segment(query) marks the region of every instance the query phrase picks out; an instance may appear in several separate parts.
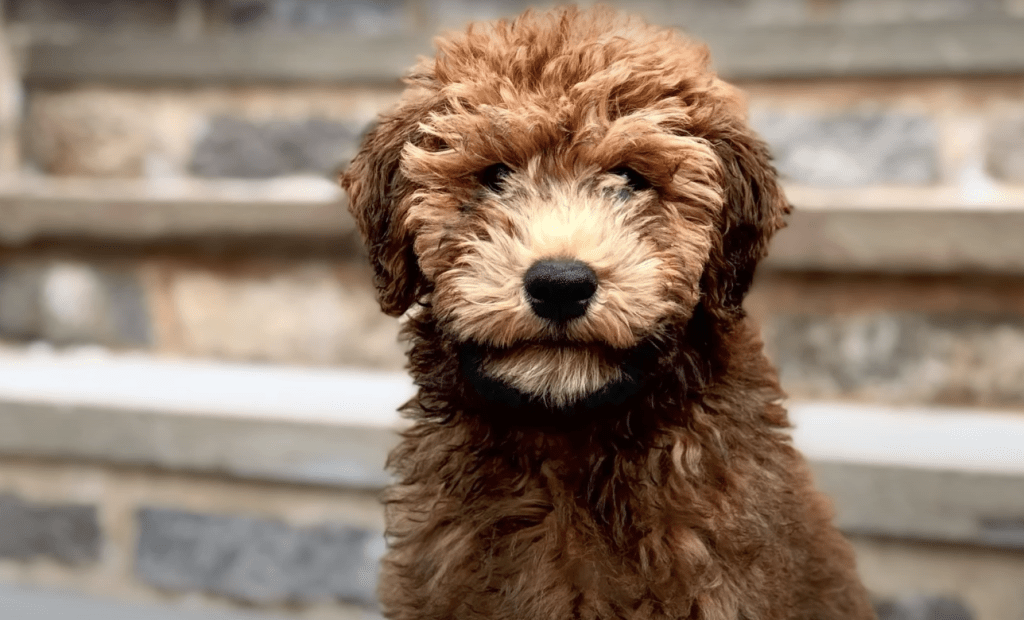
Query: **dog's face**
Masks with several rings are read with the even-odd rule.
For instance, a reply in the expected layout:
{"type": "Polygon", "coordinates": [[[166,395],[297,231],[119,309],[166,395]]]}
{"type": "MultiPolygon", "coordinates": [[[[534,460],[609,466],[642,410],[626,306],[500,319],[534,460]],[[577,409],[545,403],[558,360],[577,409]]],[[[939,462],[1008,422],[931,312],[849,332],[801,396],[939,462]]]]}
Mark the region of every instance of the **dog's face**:
{"type": "Polygon", "coordinates": [[[668,32],[619,18],[609,12],[566,9],[548,15],[532,15],[441,42],[438,59],[421,63],[410,79],[412,86],[397,111],[381,120],[344,176],[352,210],[368,243],[383,309],[400,315],[418,300],[465,357],[463,366],[478,384],[493,384],[530,401],[561,408],[636,382],[628,371],[632,354],[667,330],[684,328],[699,303],[723,316],[736,315],[756,262],[787,209],[762,144],[748,132],[736,93],[706,70],[706,51],[668,32]]]}

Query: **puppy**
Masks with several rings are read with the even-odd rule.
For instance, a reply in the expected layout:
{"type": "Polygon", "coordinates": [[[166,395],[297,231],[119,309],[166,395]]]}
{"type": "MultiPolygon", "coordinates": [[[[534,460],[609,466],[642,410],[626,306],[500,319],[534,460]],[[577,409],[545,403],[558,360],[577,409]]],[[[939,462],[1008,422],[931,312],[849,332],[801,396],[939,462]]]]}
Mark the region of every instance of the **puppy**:
{"type": "Polygon", "coordinates": [[[613,619],[792,620],[873,619],[849,546],[832,526],[828,502],[813,490],[806,465],[790,443],[780,387],[741,306],[757,264],[789,209],[763,143],[748,128],[741,97],[710,70],[707,50],[676,34],[602,9],[564,8],[470,28],[467,33],[439,39],[437,58],[421,60],[408,76],[408,90],[394,111],[381,117],[341,180],[366,243],[381,307],[388,315],[405,315],[411,370],[420,392],[403,410],[413,423],[388,462],[398,481],[386,494],[389,551],[383,562],[380,592],[384,614],[395,620],[606,620],[613,619]]]}

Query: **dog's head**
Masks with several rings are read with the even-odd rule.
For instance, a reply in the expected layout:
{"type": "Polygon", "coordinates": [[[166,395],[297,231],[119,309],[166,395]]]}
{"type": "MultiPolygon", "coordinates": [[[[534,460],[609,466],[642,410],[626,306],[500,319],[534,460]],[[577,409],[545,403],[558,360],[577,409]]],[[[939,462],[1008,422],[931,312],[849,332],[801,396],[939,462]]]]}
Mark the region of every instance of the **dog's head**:
{"type": "Polygon", "coordinates": [[[684,329],[699,306],[717,320],[736,320],[756,264],[788,209],[763,143],[747,128],[744,106],[736,92],[709,71],[707,50],[673,33],[604,11],[569,8],[471,28],[466,34],[439,40],[437,58],[421,61],[409,77],[410,88],[396,110],[380,119],[342,179],[354,217],[366,239],[382,310],[397,317],[417,302],[432,315],[443,335],[461,347],[480,385],[493,384],[514,395],[556,406],[574,404],[636,378],[627,376],[631,353],[667,330],[684,329]]]}

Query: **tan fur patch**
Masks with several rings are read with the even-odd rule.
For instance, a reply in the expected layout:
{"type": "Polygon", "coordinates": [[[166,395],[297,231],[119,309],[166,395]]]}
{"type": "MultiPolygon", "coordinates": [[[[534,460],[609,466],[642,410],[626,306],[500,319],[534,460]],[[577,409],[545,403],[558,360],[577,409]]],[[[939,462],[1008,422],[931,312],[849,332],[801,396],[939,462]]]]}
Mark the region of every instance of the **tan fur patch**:
{"type": "Polygon", "coordinates": [[[622,374],[620,368],[598,350],[586,347],[530,345],[510,351],[493,352],[485,358],[483,371],[487,374],[502,380],[526,394],[537,397],[549,405],[562,406],[595,392],[606,385],[619,379],[622,374]]]}
{"type": "Polygon", "coordinates": [[[488,206],[501,214],[496,227],[489,219],[483,224],[485,234],[461,242],[459,258],[452,268],[437,274],[435,304],[437,312],[461,336],[490,346],[507,347],[523,341],[545,339],[603,343],[616,348],[630,347],[669,309],[662,293],[667,267],[663,258],[627,222],[638,219],[628,204],[597,196],[580,188],[560,184],[543,192],[531,191],[520,201],[498,202],[488,206]],[[537,317],[532,312],[523,287],[523,275],[536,261],[559,258],[581,260],[598,274],[599,287],[586,316],[563,327],[537,317]],[[642,298],[646,304],[634,303],[642,298]]]}
{"type": "Polygon", "coordinates": [[[711,244],[711,231],[720,196],[702,196],[699,206],[663,202],[655,190],[629,193],[621,177],[592,171],[573,181],[557,181],[535,164],[531,169],[514,173],[501,196],[491,193],[471,207],[473,214],[455,218],[426,197],[410,208],[409,224],[418,231],[414,246],[423,272],[436,285],[432,301],[436,315],[460,337],[500,348],[537,339],[603,344],[617,349],[632,347],[667,315],[685,313],[697,302],[699,278],[711,244]],[[523,289],[522,275],[537,261],[546,259],[572,259],[584,262],[598,275],[599,288],[585,316],[562,327],[534,316],[523,289]]]}

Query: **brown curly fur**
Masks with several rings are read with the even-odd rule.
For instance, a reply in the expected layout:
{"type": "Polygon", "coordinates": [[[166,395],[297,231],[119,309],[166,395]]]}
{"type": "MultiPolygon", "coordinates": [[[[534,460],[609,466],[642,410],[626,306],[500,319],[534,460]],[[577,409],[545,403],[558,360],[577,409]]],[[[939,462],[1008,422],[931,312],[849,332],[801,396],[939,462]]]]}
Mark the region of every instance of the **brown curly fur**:
{"type": "Polygon", "coordinates": [[[599,9],[566,8],[482,26],[438,41],[438,57],[421,61],[408,78],[410,87],[396,111],[381,118],[341,181],[368,247],[382,309],[391,315],[407,314],[411,370],[420,392],[403,410],[414,423],[389,461],[398,481],[386,495],[389,544],[379,590],[385,615],[396,620],[741,619],[866,619],[874,617],[848,545],[832,526],[829,504],[812,489],[806,465],[790,444],[778,381],[740,307],[757,263],[788,210],[763,143],[749,130],[740,96],[709,70],[706,49],[670,32],[599,9]],[[531,314],[520,280],[532,261],[548,257],[585,259],[601,279],[597,297],[586,315],[561,328],[531,314]],[[499,187],[482,187],[480,172],[499,162],[512,170],[499,187]],[[627,165],[648,180],[651,187],[631,185],[615,171],[627,165]]]}

